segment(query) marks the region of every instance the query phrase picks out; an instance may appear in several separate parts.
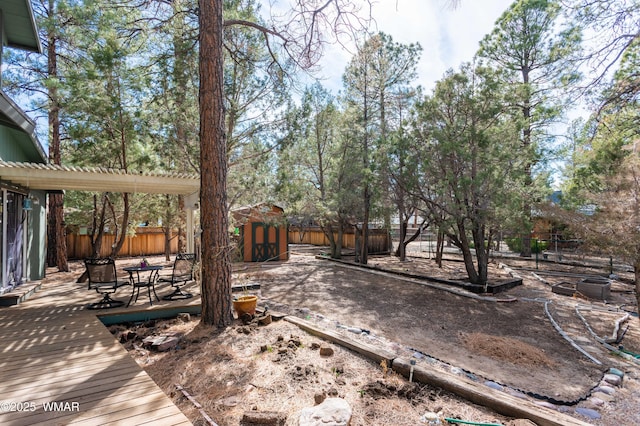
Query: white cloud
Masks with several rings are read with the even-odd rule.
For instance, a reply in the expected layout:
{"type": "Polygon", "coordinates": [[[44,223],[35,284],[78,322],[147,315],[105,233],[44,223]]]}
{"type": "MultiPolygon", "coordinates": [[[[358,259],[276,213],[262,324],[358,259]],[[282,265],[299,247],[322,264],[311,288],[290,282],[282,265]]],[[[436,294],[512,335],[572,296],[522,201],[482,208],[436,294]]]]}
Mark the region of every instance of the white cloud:
{"type": "MultiPolygon", "coordinates": [[[[420,42],[423,52],[418,71],[419,75],[418,83],[430,91],[448,68],[458,68],[461,63],[471,61],[479,46],[480,40],[493,29],[495,21],[511,4],[512,0],[491,0],[477,1],[463,0],[457,9],[449,9],[447,0],[381,0],[373,5],[373,16],[379,30],[391,35],[396,42],[407,43],[420,42]]],[[[352,55],[337,47],[328,50],[321,63],[321,70],[318,75],[323,80],[323,84],[336,93],[342,86],[341,77],[347,63],[352,55]]]]}

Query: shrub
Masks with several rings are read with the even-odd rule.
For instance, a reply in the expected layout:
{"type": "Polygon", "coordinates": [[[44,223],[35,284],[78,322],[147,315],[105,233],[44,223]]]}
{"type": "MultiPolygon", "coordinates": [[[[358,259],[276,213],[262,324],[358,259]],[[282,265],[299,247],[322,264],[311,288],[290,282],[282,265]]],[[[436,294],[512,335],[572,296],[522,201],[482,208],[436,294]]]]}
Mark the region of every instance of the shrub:
{"type": "MultiPolygon", "coordinates": [[[[506,238],[505,241],[510,251],[518,253],[522,252],[523,242],[523,238],[506,238]]],[[[533,238],[530,240],[531,250],[532,253],[539,253],[548,249],[548,241],[540,241],[533,238]]]]}

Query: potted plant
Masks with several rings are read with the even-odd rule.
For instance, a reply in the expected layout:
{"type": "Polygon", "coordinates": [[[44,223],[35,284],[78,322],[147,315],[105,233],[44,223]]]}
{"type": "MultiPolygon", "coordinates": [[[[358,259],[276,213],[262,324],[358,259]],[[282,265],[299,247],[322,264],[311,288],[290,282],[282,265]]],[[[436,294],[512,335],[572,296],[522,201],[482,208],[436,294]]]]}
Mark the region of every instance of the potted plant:
{"type": "Polygon", "coordinates": [[[243,315],[255,315],[257,304],[258,295],[253,295],[248,293],[247,282],[243,287],[243,295],[236,298],[232,301],[233,305],[233,309],[236,311],[238,318],[242,318],[243,315]]]}

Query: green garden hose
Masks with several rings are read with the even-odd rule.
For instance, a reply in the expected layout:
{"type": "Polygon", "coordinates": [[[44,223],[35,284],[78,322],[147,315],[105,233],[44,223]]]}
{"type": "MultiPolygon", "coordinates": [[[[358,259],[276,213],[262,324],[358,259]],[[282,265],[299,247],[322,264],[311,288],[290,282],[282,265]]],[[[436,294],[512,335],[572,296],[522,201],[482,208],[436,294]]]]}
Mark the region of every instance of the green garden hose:
{"type": "Polygon", "coordinates": [[[468,421],[451,418],[445,418],[446,421],[450,423],[463,424],[469,425],[486,426],[503,426],[502,424],[498,423],[488,423],[478,422],[468,421]]]}

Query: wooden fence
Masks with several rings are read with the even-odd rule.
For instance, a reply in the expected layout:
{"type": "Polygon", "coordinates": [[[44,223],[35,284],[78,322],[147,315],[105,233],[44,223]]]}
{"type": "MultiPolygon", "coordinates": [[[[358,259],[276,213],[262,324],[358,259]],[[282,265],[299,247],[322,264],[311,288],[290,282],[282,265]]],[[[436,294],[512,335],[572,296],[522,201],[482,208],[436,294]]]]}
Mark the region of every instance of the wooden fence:
{"type": "MultiPolygon", "coordinates": [[[[137,229],[135,236],[127,236],[118,256],[127,257],[138,257],[164,254],[164,234],[161,227],[142,227],[137,229]]],[[[301,229],[297,227],[289,226],[288,239],[290,244],[309,244],[319,246],[329,246],[329,240],[319,227],[301,229]]],[[[91,256],[91,244],[89,235],[74,233],[67,233],[66,239],[68,256],[69,259],[82,259],[91,256]]],[[[388,253],[390,235],[384,230],[380,229],[371,229],[369,232],[368,253],[388,253]]],[[[115,236],[111,234],[104,234],[100,256],[110,256],[111,248],[115,241],[115,236]]],[[[342,243],[344,249],[355,249],[355,233],[351,230],[343,234],[342,243]]],[[[173,230],[171,242],[171,253],[177,253],[178,245],[177,232],[173,230]]]]}
{"type": "MultiPolygon", "coordinates": [[[[302,228],[289,226],[289,244],[307,244],[319,246],[329,246],[329,241],[323,231],[318,227],[302,228]]],[[[372,254],[377,253],[388,253],[389,242],[390,234],[382,229],[369,229],[368,252],[372,254]]],[[[343,233],[342,240],[342,247],[348,249],[355,249],[355,234],[352,229],[347,232],[343,233]]],[[[338,234],[334,232],[334,237],[338,239],[338,234]]]]}
{"type": "MultiPolygon", "coordinates": [[[[164,236],[163,229],[159,227],[143,227],[137,228],[135,236],[127,236],[118,256],[127,257],[138,257],[164,254],[164,236]]],[[[84,235],[72,233],[67,233],[66,239],[68,256],[69,259],[82,259],[91,256],[91,244],[89,235],[84,235]]],[[[103,238],[101,251],[99,255],[103,257],[111,255],[111,246],[115,243],[115,234],[105,234],[103,238]]],[[[175,230],[170,241],[171,249],[171,253],[177,253],[178,247],[178,240],[175,230]]]]}

